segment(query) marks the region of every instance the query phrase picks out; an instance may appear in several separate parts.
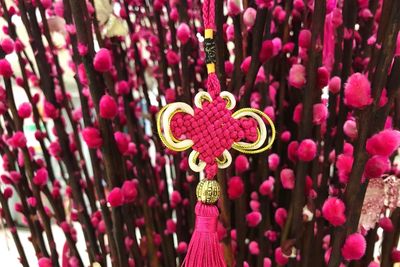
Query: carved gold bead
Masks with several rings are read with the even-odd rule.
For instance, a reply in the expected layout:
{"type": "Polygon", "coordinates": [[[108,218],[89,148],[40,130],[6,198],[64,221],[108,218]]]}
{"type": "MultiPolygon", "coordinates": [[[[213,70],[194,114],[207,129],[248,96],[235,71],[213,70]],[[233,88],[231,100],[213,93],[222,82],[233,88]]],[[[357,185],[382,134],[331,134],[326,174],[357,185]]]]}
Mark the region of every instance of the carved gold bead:
{"type": "Polygon", "coordinates": [[[200,201],[205,204],[212,204],[218,201],[220,194],[220,187],[217,181],[214,180],[202,179],[197,186],[196,191],[196,193],[198,201],[200,201]]]}

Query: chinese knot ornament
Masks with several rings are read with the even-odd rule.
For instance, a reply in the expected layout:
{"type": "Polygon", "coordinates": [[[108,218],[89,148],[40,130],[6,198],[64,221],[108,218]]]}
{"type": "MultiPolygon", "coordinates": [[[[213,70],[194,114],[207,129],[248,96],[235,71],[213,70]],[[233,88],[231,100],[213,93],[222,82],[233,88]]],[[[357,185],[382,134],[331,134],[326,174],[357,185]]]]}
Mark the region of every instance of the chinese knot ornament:
{"type": "Polygon", "coordinates": [[[157,121],[157,130],[163,144],[169,149],[175,151],[183,151],[191,149],[188,159],[190,168],[196,172],[205,172],[205,179],[201,180],[196,190],[198,201],[195,208],[196,218],[195,227],[183,265],[187,267],[215,267],[226,266],[219,244],[217,233],[217,226],[219,211],[215,204],[218,200],[220,193],[219,183],[214,179],[219,169],[227,168],[232,162],[232,157],[229,151],[232,148],[242,153],[253,154],[260,153],[270,148],[275,138],[275,128],[271,119],[264,112],[251,108],[242,108],[233,113],[236,103],[236,99],[230,92],[220,91],[220,84],[215,72],[216,55],[213,37],[214,33],[214,0],[205,0],[203,7],[203,16],[206,30],[204,43],[208,75],[207,86],[207,91],[201,91],[196,94],[194,100],[194,108],[185,103],[179,102],[169,104],[162,108],[158,114],[157,121]]]}

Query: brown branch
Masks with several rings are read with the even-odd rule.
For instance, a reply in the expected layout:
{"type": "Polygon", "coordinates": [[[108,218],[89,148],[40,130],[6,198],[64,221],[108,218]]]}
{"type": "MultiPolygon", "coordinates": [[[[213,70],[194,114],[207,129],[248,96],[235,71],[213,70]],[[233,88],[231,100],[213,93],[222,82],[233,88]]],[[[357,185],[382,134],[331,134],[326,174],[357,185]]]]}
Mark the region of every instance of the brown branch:
{"type": "Polygon", "coordinates": [[[252,30],[252,45],[251,62],[249,70],[246,75],[246,79],[244,87],[244,95],[240,99],[240,107],[244,107],[248,104],[257,74],[261,64],[259,60],[259,54],[261,47],[263,39],[263,35],[258,33],[264,32],[267,17],[268,9],[262,8],[264,9],[258,9],[256,16],[255,23],[252,30]]]}
{"type": "MultiPolygon", "coordinates": [[[[325,19],[325,1],[317,1],[315,6],[311,28],[312,35],[311,42],[311,46],[309,50],[309,58],[307,64],[307,80],[303,97],[303,106],[302,119],[300,123],[298,140],[301,141],[307,138],[311,138],[313,131],[312,123],[313,115],[313,104],[321,97],[316,92],[318,91],[317,86],[317,70],[319,66],[319,59],[321,51],[320,46],[321,38],[320,33],[322,33],[325,19]]],[[[306,162],[297,162],[296,171],[296,178],[295,187],[292,194],[293,215],[290,232],[289,239],[301,236],[301,232],[303,231],[302,217],[303,208],[305,204],[305,197],[304,195],[306,176],[309,171],[309,164],[306,162]]],[[[300,242],[300,239],[295,241],[300,242]]]]}
{"type": "MultiPolygon", "coordinates": [[[[15,243],[17,249],[19,254],[20,259],[19,259],[23,267],[29,267],[29,265],[25,252],[24,247],[23,247],[20,239],[18,233],[16,226],[12,218],[10,209],[7,202],[2,192],[0,190],[0,202],[2,209],[2,213],[4,216],[5,221],[6,219],[7,227],[9,228],[15,243]]],[[[1,220],[1,215],[0,218],[1,220]]]]}
{"type": "Polygon", "coordinates": [[[391,258],[391,253],[394,248],[396,248],[397,244],[399,240],[400,218],[400,208],[396,208],[393,212],[390,218],[391,219],[394,226],[395,232],[396,233],[392,233],[384,232],[383,237],[381,255],[381,266],[384,267],[388,267],[393,266],[394,262],[391,258]]]}

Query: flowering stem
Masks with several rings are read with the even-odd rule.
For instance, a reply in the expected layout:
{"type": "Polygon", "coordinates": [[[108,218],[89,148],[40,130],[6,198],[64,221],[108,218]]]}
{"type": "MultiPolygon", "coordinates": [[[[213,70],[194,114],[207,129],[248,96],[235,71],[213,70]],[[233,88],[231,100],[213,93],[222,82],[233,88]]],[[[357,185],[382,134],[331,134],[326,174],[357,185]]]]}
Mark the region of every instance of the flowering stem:
{"type": "Polygon", "coordinates": [[[9,228],[14,240],[17,249],[19,254],[20,260],[21,263],[23,267],[28,267],[29,265],[25,252],[18,234],[17,228],[12,218],[11,212],[7,202],[7,200],[4,196],[2,192],[0,192],[0,202],[2,209],[3,215],[6,221],[7,225],[8,229],[9,228]]]}
{"type": "Polygon", "coordinates": [[[257,73],[259,69],[261,64],[258,56],[260,51],[263,39],[263,34],[258,33],[263,33],[266,25],[267,13],[269,12],[267,8],[263,8],[258,10],[256,15],[255,24],[253,30],[251,61],[250,67],[246,77],[244,92],[243,96],[241,96],[240,101],[240,107],[243,107],[249,103],[251,93],[253,88],[257,73]]]}
{"type": "Polygon", "coordinates": [[[237,15],[233,17],[234,33],[235,54],[234,69],[232,76],[231,89],[232,92],[237,95],[239,92],[240,87],[242,83],[243,77],[243,73],[240,68],[241,65],[243,60],[243,40],[242,33],[241,16],[237,15]]]}
{"type": "Polygon", "coordinates": [[[380,97],[382,90],[386,83],[387,77],[387,72],[392,60],[395,46],[395,40],[392,40],[394,34],[397,34],[400,28],[400,19],[395,14],[400,11],[400,3],[396,3],[391,8],[391,13],[392,18],[383,31],[386,33],[382,48],[379,54],[376,70],[373,77],[372,84],[372,89],[374,104],[359,112],[359,120],[366,122],[359,126],[358,137],[354,151],[354,161],[348,184],[344,196],[346,205],[347,215],[347,220],[345,225],[345,229],[339,229],[335,230],[335,238],[332,247],[332,252],[328,267],[338,266],[340,262],[340,249],[346,235],[353,233],[357,229],[363,201],[368,182],[363,183],[360,188],[361,178],[363,174],[365,164],[367,160],[367,154],[365,150],[365,144],[368,137],[382,129],[386,118],[382,119],[381,121],[372,123],[371,118],[377,108],[377,103],[380,97]]]}
{"type": "Polygon", "coordinates": [[[390,218],[392,221],[395,231],[395,233],[392,233],[384,232],[382,244],[381,262],[381,266],[384,267],[388,267],[393,266],[394,262],[391,258],[391,253],[393,249],[397,246],[399,240],[400,228],[400,209],[398,206],[392,213],[390,218]]]}
{"type": "MultiPolygon", "coordinates": [[[[312,121],[313,115],[313,105],[320,96],[314,93],[317,91],[317,69],[319,65],[321,50],[317,48],[319,47],[318,41],[320,37],[319,35],[322,31],[325,19],[325,1],[317,1],[316,4],[311,27],[312,36],[307,67],[307,82],[305,88],[303,99],[303,106],[302,119],[300,123],[298,140],[301,141],[312,136],[313,125],[312,121]]],[[[309,171],[309,164],[306,162],[299,161],[296,167],[296,178],[295,187],[292,196],[293,214],[289,238],[294,238],[300,234],[298,233],[303,231],[302,221],[302,214],[305,203],[304,193],[306,176],[309,171]]],[[[300,240],[297,240],[297,241],[300,246],[300,240]]]]}

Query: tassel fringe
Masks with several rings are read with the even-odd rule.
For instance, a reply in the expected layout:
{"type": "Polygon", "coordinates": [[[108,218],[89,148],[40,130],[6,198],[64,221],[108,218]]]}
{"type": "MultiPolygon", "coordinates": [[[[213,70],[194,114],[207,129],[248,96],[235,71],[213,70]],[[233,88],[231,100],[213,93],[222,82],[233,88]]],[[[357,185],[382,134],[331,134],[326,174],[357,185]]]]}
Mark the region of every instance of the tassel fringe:
{"type": "Polygon", "coordinates": [[[214,205],[209,205],[198,202],[195,207],[196,221],[195,229],[192,236],[185,259],[181,267],[226,267],[217,232],[217,226],[219,213],[218,208],[214,205]]]}

